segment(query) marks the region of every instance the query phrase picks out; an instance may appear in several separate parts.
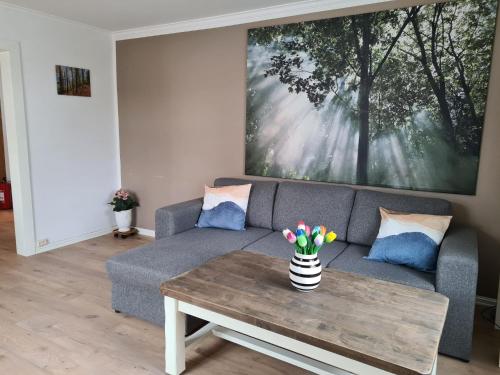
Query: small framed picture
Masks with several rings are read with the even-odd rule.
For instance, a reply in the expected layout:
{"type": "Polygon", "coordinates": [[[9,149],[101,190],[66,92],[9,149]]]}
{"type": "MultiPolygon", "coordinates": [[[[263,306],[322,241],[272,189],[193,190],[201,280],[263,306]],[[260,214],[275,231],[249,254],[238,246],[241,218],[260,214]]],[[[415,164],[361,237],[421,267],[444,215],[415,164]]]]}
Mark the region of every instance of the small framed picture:
{"type": "Polygon", "coordinates": [[[91,97],[91,89],[90,70],[87,69],[57,65],[55,66],[56,71],[57,89],[58,95],[80,96],[87,97],[91,97]]]}

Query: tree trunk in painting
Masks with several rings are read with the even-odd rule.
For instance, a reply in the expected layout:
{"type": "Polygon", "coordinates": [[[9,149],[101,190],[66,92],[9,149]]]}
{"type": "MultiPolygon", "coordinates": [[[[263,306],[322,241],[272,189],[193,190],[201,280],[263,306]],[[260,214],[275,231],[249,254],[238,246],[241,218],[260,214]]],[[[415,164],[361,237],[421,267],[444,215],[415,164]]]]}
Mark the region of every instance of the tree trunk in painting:
{"type": "MultiPolygon", "coordinates": [[[[359,65],[359,72],[360,80],[358,92],[359,128],[356,179],[358,184],[365,185],[368,183],[368,168],[370,115],[369,110],[369,101],[372,79],[370,75],[370,60],[371,22],[370,15],[362,15],[360,18],[360,25],[358,26],[361,32],[362,45],[357,48],[357,57],[359,65]]],[[[353,18],[353,25],[357,25],[356,24],[353,18]]]]}
{"type": "Polygon", "coordinates": [[[431,22],[430,48],[431,52],[430,62],[423,37],[420,29],[420,25],[417,17],[413,17],[411,22],[413,26],[417,43],[419,48],[420,54],[419,60],[439,105],[442,121],[442,126],[447,142],[451,145],[456,148],[456,139],[453,128],[453,122],[449,106],[446,97],[446,81],[436,54],[436,21],[435,17],[443,10],[439,3],[435,8],[434,18],[431,22]]]}

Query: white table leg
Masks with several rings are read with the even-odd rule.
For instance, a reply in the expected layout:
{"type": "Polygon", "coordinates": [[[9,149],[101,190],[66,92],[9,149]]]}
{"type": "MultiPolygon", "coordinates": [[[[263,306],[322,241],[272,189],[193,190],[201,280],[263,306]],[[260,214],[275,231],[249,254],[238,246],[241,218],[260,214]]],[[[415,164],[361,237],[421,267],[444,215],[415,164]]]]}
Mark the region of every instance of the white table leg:
{"type": "Polygon", "coordinates": [[[437,364],[438,358],[436,355],[436,357],[433,368],[431,374],[432,375],[437,375],[437,364]]]}
{"type": "Polygon", "coordinates": [[[180,375],[185,369],[185,314],[178,310],[178,301],[169,297],[164,297],[165,315],[165,370],[168,375],[180,375]]]}

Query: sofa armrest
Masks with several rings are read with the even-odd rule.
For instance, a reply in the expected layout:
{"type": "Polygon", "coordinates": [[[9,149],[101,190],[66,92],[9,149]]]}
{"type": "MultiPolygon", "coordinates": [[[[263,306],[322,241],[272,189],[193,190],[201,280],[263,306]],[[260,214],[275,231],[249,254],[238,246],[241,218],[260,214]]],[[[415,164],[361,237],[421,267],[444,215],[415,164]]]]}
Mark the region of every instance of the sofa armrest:
{"type": "Polygon", "coordinates": [[[478,253],[477,234],[472,228],[455,227],[450,229],[443,240],[437,262],[436,285],[436,291],[449,298],[449,308],[441,342],[440,352],[467,360],[470,356],[472,339],[478,271],[478,253]]]}
{"type": "Polygon", "coordinates": [[[203,202],[202,198],[196,199],[171,205],[157,209],[155,213],[155,238],[160,239],[194,228],[196,224],[200,214],[203,202]]]}

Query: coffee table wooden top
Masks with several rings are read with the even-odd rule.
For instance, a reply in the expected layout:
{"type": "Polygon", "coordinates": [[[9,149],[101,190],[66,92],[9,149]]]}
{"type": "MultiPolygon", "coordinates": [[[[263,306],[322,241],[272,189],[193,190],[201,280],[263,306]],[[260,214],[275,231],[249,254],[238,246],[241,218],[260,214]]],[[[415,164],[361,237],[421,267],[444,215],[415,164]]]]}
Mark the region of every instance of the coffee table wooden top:
{"type": "Polygon", "coordinates": [[[323,271],[321,284],[314,292],[302,293],[292,288],[288,276],[288,261],[246,251],[236,251],[216,259],[162,284],[161,289],[162,294],[286,336],[396,374],[430,374],[435,360],[448,306],[448,298],[437,293],[329,269],[323,271]]]}

